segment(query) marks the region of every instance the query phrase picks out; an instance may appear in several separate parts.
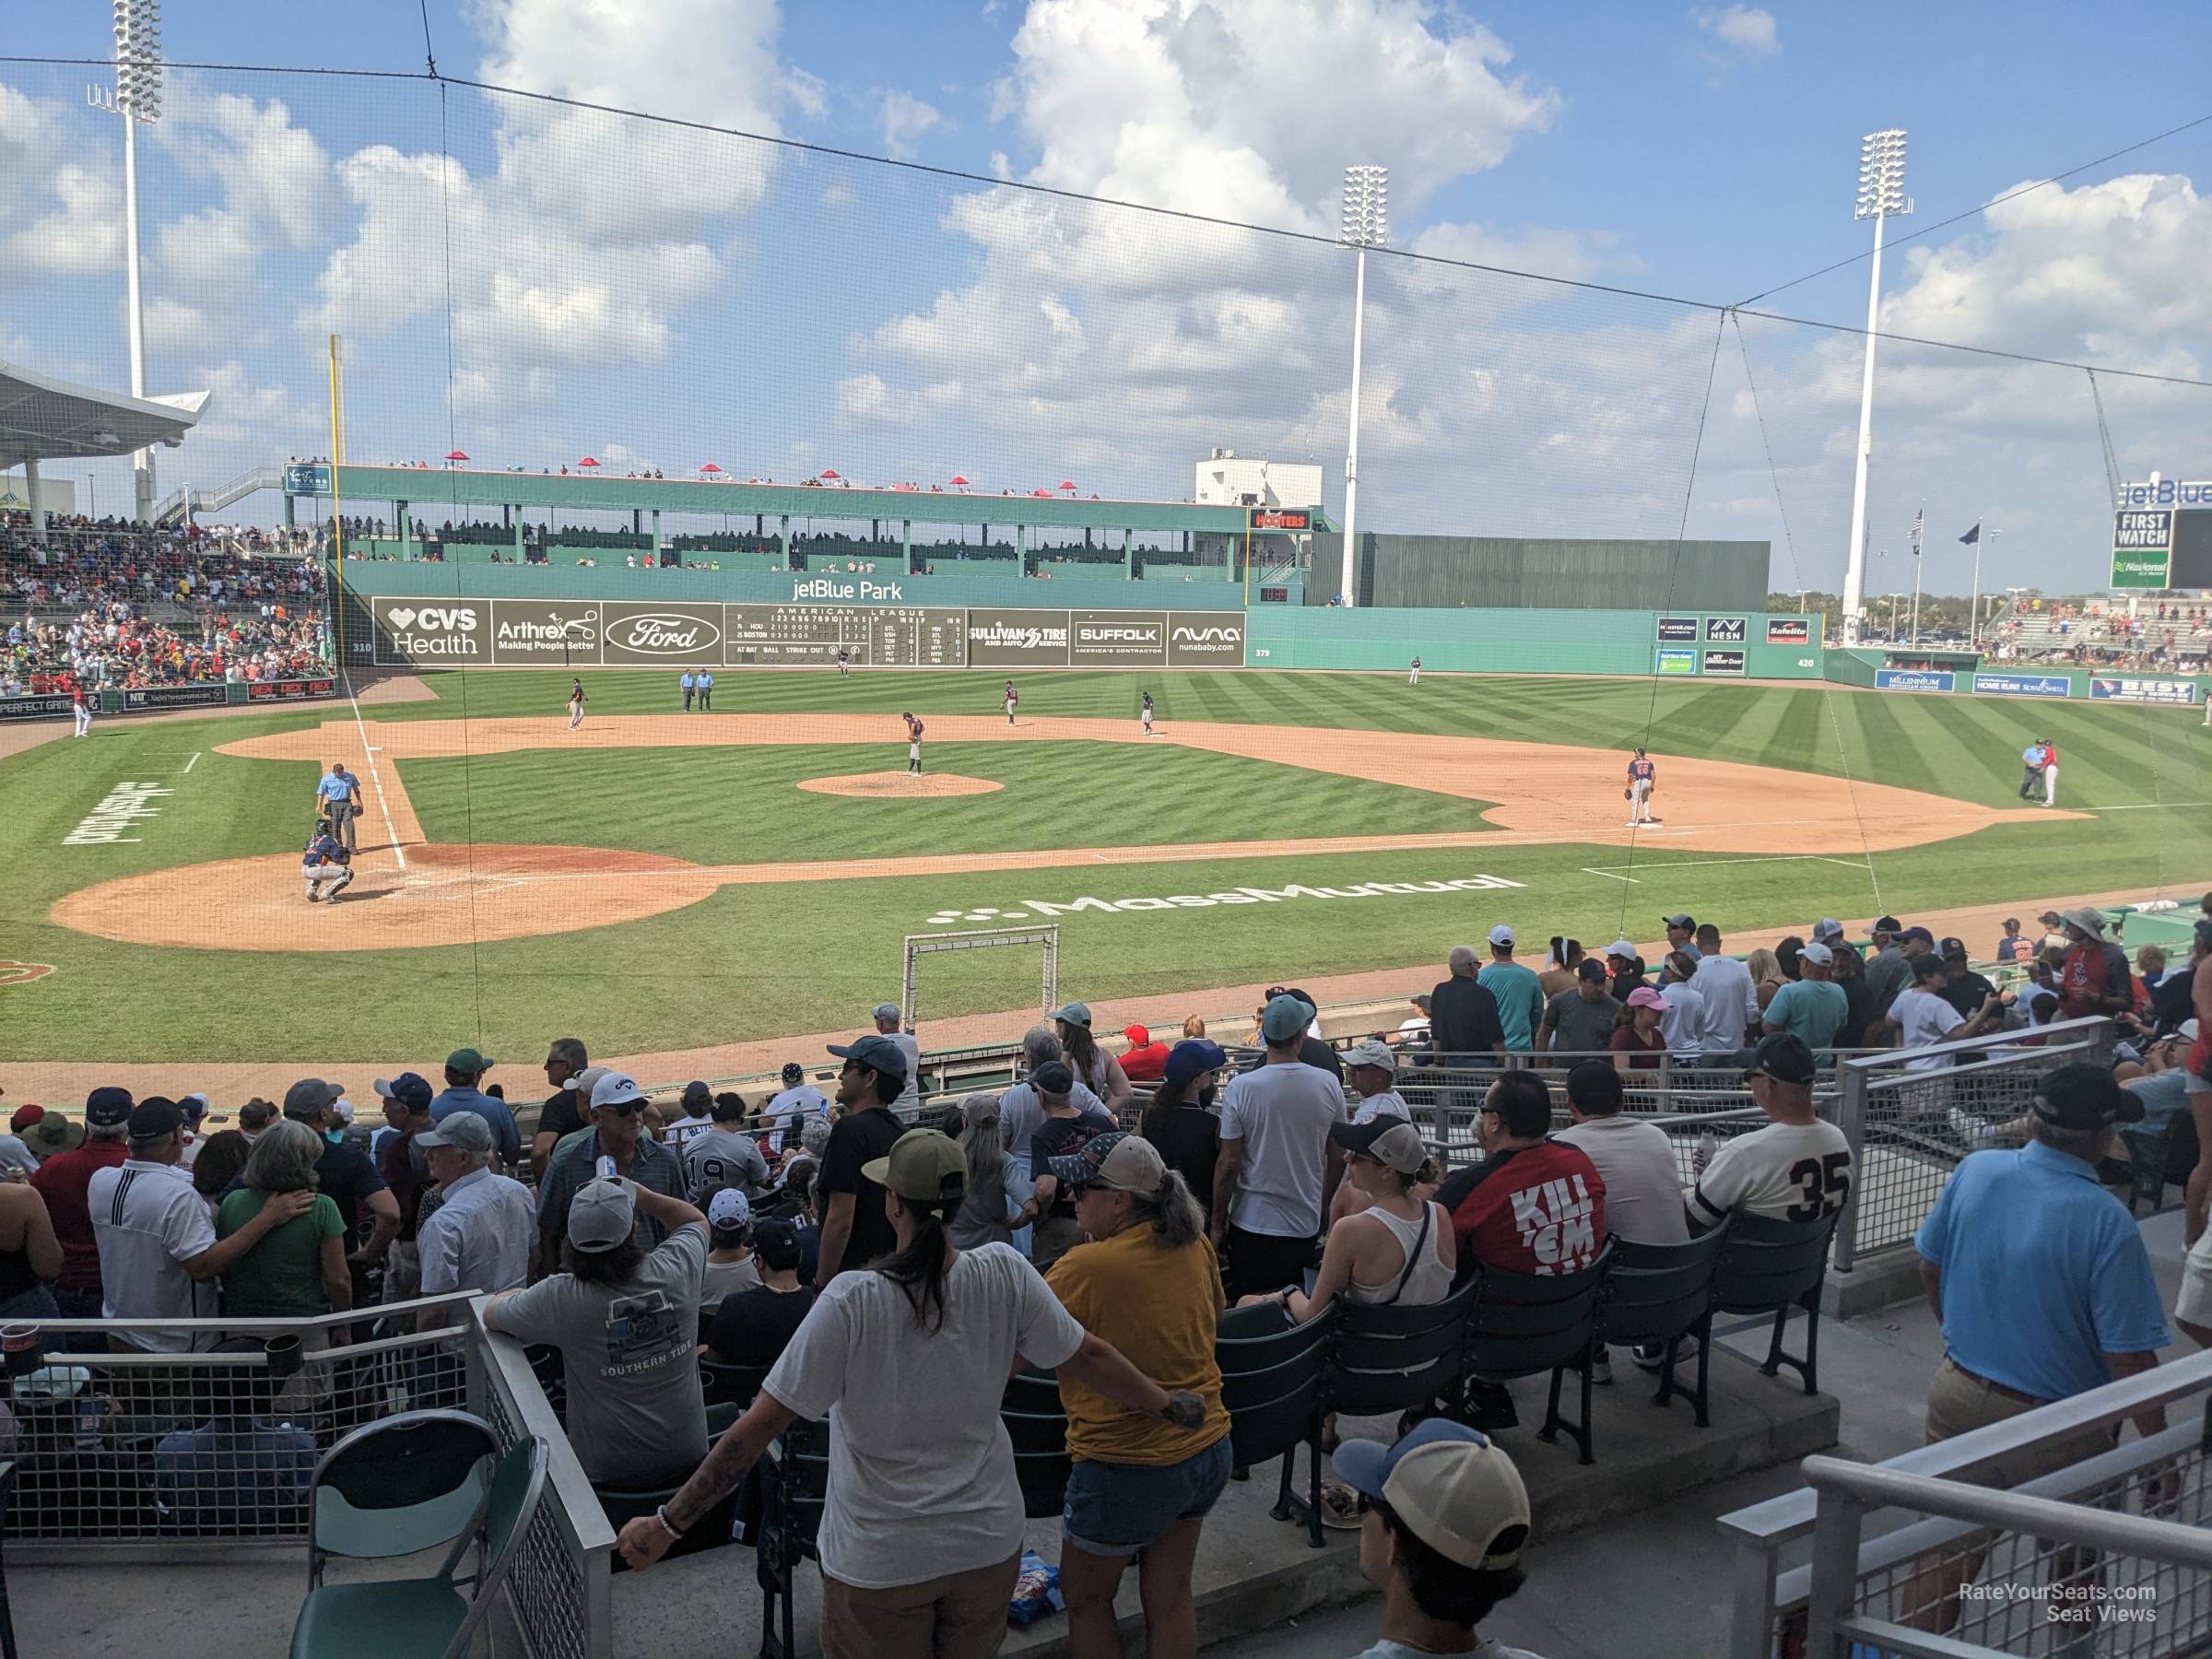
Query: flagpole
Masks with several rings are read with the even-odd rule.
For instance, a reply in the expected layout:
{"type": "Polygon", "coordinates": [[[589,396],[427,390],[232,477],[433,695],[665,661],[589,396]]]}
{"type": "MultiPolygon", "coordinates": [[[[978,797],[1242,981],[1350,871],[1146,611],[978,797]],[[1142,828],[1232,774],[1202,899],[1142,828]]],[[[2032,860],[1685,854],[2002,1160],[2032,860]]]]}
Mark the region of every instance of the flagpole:
{"type": "Polygon", "coordinates": [[[1924,562],[1924,497],[1920,511],[1916,515],[1913,547],[1915,562],[1915,586],[1912,615],[1912,644],[1916,649],[1920,642],[1920,623],[1922,576],[1924,562]]]}
{"type": "Polygon", "coordinates": [[[1971,625],[1970,630],[1970,649],[1978,649],[1980,616],[1979,611],[1979,581],[1983,546],[1988,534],[1984,520],[1978,519],[1976,524],[1975,556],[1973,568],[1971,625]]]}

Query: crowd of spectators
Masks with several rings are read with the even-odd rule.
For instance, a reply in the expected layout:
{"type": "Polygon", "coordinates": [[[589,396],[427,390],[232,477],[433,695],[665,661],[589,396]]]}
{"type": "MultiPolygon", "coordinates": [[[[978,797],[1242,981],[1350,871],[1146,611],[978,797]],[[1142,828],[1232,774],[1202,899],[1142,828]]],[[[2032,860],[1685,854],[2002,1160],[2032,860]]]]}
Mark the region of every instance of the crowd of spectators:
{"type": "Polygon", "coordinates": [[[73,518],[50,519],[47,535],[33,543],[25,514],[0,515],[0,695],[194,684],[245,683],[329,675],[322,574],[301,547],[276,545],[286,537],[194,526],[159,530],[73,518]]]}
{"type": "MultiPolygon", "coordinates": [[[[697,1082],[668,1106],[564,1037],[547,1052],[545,1097],[528,1137],[477,1050],[447,1055],[441,1089],[416,1072],[374,1082],[382,1122],[359,1122],[339,1086],[311,1077],[218,1128],[206,1103],[94,1089],[80,1120],[24,1107],[0,1147],[0,1319],[67,1315],[149,1322],[110,1339],[157,1353],[205,1343],[178,1320],[324,1317],[460,1290],[488,1292],[485,1326],[558,1356],[567,1436],[595,1484],[676,1488],[661,1509],[621,1528],[624,1559],[645,1569],[734,1491],[777,1436],[801,1419],[831,1422],[822,1642],[831,1654],[995,1651],[1022,1545],[1022,1505],[997,1404],[1017,1360],[1057,1371],[1070,1459],[1060,1572],[1074,1639],[1084,1652],[1116,1652],[1114,1593],[1135,1561],[1150,1652],[1194,1652],[1191,1571],[1206,1517],[1233,1474],[1214,1340],[1312,1321],[1334,1304],[1433,1306],[1478,1272],[1548,1277],[1589,1267],[1609,1238],[1666,1247],[1744,1215],[1796,1223],[1835,1216],[1857,1176],[1848,1141],[1814,1104],[1837,1047],[1934,1047],[1971,1029],[2015,1031],[2023,1049],[2063,1018],[2107,1015],[2122,1035],[2113,1061],[2052,1071],[2018,1124],[1959,1126],[1971,1148],[1918,1240],[1950,1353],[1929,1397],[1929,1438],[1944,1438],[2153,1363],[2166,1330],[2112,1173],[2117,1124],[2212,1116],[2201,1021],[2212,1017],[2212,894],[2184,969],[2149,947],[2129,959],[2093,909],[2045,913],[2040,937],[2009,920],[1992,954],[2005,991],[1974,969],[1963,941],[1880,917],[1862,947],[1830,919],[1738,960],[1713,928],[1677,912],[1655,976],[1625,940],[1593,958],[1560,937],[1538,968],[1519,962],[1511,928],[1447,953],[1445,974],[1398,1029],[1338,1050],[1320,1039],[1317,1002],[1295,986],[1272,987],[1255,1017],[1256,1053],[1233,1057],[1194,1018],[1172,1043],[1125,1026],[1117,1055],[1075,1002],[1027,1034],[1013,1086],[968,1097],[920,1127],[919,1047],[888,1004],[846,1044],[830,1093],[795,1060],[757,1102],[697,1082]],[[1759,1120],[1682,1167],[1675,1141],[1630,1105],[1653,1032],[1667,1061],[1740,1077],[1759,1120]],[[2101,1356],[2027,1361],[1997,1307],[2017,1275],[1985,1242],[2039,1259],[2037,1315],[2060,1320],[2078,1281],[2101,1356]],[[1480,1157],[1445,1174],[1416,1102],[1450,1094],[1472,1060],[1491,1076],[1462,1099],[1480,1157]],[[708,1434],[700,1358],[767,1371],[756,1402],[726,1434],[708,1434]]],[[[1362,1565],[1384,1593],[1384,1653],[1471,1650],[1489,1609],[1518,1584],[1526,1493],[1491,1435],[1517,1421],[1505,1387],[1465,1382],[1395,1445],[1346,1441],[1324,1501],[1332,1524],[1362,1530],[1362,1565]]],[[[293,1467],[320,1403],[312,1365],[164,1444],[171,1485],[206,1484],[221,1445],[258,1447],[260,1469],[293,1467]]],[[[2212,1341],[2212,1173],[2191,1161],[2183,1329],[2212,1341]]],[[[1942,1629],[1959,1587],[1932,1566],[1913,1618],[1942,1629]]],[[[449,1309],[416,1308],[407,1325],[434,1331],[449,1309]]],[[[1653,1370],[1680,1356],[1655,1346],[1630,1357],[1653,1370]]],[[[249,1503],[230,1482],[208,1504],[249,1503]]]]}

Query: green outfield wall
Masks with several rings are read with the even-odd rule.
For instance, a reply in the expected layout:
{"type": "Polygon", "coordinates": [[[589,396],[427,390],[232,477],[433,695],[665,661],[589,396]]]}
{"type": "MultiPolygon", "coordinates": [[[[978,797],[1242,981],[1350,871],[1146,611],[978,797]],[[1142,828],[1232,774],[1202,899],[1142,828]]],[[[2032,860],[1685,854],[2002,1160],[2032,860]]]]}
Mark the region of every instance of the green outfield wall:
{"type": "MultiPolygon", "coordinates": [[[[1758,541],[1541,538],[1363,533],[1359,605],[1379,608],[1720,610],[1759,604],[1769,592],[1770,543],[1758,541]]],[[[1308,582],[1306,604],[1324,607],[1337,588],[1343,545],[1340,533],[1316,533],[1312,538],[1313,576],[1308,582]]]]}
{"type": "Polygon", "coordinates": [[[1516,609],[1368,609],[1253,606],[1248,610],[1247,666],[1288,669],[1403,670],[1418,656],[1425,669],[1444,672],[1530,673],[1816,680],[1822,678],[1821,618],[1746,611],[1644,611],[1544,608],[1516,609]]]}

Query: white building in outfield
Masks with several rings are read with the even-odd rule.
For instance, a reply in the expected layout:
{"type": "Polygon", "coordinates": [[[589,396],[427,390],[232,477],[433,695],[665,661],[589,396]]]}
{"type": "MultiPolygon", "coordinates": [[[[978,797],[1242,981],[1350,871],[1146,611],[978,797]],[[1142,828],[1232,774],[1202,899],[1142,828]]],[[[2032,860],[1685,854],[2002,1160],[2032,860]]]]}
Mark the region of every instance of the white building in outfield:
{"type": "Polygon", "coordinates": [[[1318,464],[1277,463],[1264,458],[1241,458],[1231,449],[1215,448],[1207,459],[1196,464],[1194,501],[1202,505],[1254,506],[1264,508],[1310,509],[1322,503],[1322,466],[1318,464]]]}

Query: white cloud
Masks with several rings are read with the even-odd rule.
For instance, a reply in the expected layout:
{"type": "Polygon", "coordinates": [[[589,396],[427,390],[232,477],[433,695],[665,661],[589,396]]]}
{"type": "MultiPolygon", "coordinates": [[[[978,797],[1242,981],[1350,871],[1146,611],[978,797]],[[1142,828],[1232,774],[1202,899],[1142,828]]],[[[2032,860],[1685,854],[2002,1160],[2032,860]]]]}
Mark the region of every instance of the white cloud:
{"type": "Polygon", "coordinates": [[[883,95],[878,111],[885,153],[895,159],[912,159],[916,152],[916,143],[922,136],[947,124],[945,116],[937,108],[902,90],[893,90],[883,95]]]}
{"type": "Polygon", "coordinates": [[[88,156],[85,124],[95,118],[54,101],[34,98],[0,84],[0,269],[30,276],[77,276],[118,269],[122,263],[120,171],[101,145],[88,156]]]}
{"type": "Polygon", "coordinates": [[[1775,18],[1762,7],[1732,4],[1723,8],[1700,10],[1691,13],[1692,20],[1702,33],[1745,57],[1759,60],[1775,55],[1782,50],[1775,18]]]}

